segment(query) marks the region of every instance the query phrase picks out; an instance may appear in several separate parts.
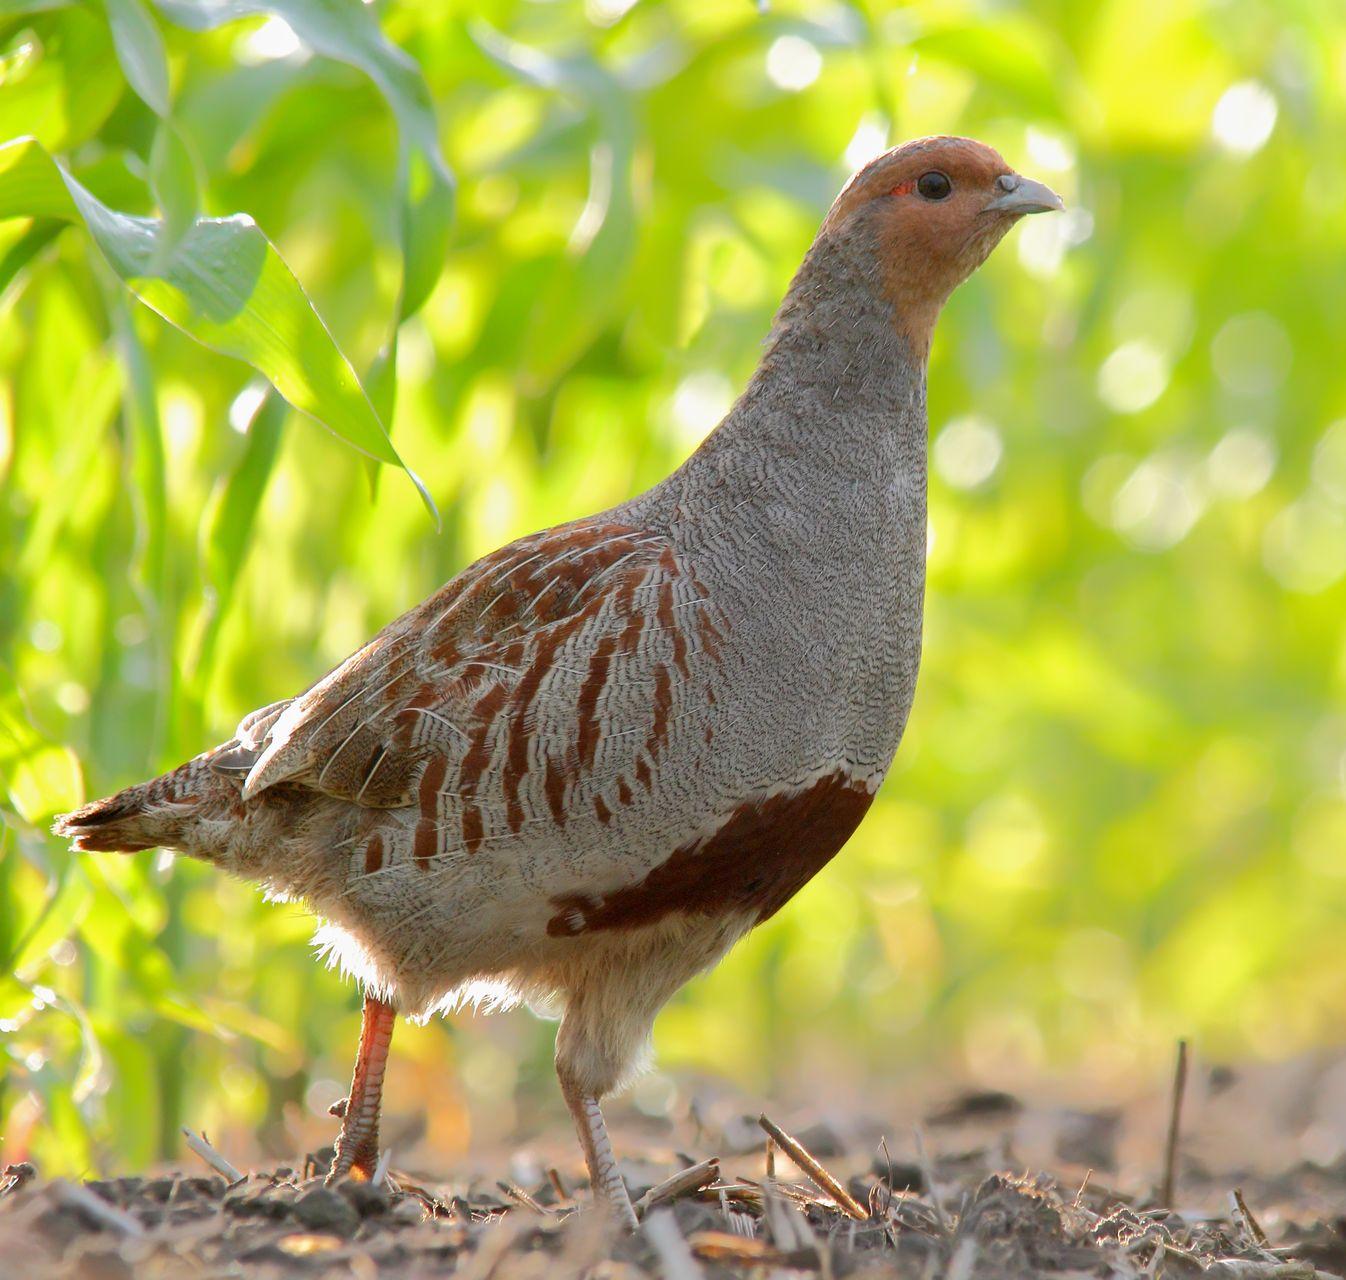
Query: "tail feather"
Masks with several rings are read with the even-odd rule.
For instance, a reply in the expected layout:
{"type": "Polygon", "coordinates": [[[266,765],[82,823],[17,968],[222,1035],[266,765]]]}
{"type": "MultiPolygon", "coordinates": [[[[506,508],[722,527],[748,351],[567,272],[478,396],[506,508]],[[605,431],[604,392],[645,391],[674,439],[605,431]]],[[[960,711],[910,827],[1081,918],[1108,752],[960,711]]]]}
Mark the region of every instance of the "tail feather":
{"type": "Polygon", "coordinates": [[[70,813],[59,816],[52,827],[54,833],[71,841],[74,849],[82,851],[137,852],[156,847],[179,847],[186,828],[192,823],[199,798],[199,788],[210,767],[203,756],[198,758],[165,775],[126,789],[110,797],[94,801],[70,813]]]}
{"type": "Polygon", "coordinates": [[[52,828],[55,834],[70,839],[74,848],[81,851],[136,852],[155,847],[160,843],[160,837],[149,833],[146,822],[147,814],[143,785],[91,803],[75,811],[58,817],[52,828]]]}

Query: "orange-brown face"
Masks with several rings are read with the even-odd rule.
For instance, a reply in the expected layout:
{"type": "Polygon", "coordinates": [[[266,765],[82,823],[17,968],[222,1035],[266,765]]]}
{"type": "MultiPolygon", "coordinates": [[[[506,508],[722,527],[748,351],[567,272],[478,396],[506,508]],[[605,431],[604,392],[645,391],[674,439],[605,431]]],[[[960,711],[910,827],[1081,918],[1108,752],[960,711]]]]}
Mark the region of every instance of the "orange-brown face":
{"type": "Polygon", "coordinates": [[[823,225],[823,232],[841,236],[860,235],[874,245],[882,269],[884,292],[893,304],[897,325],[913,340],[925,346],[939,310],[951,292],[980,265],[1011,226],[1024,214],[1062,209],[1060,197],[1041,184],[1017,175],[994,149],[968,138],[936,137],[908,143],[876,159],[856,175],[839,196],[823,225]]]}

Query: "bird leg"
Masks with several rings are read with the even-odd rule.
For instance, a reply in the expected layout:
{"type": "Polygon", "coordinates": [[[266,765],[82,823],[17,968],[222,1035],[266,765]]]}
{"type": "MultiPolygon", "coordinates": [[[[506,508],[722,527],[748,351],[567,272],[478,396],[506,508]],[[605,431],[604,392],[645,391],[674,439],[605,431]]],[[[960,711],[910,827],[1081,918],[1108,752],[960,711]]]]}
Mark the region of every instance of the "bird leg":
{"type": "Polygon", "coordinates": [[[328,1185],[350,1174],[363,1181],[371,1179],[378,1160],[379,1119],[383,1084],[395,1015],[394,1007],[367,993],[364,1000],[360,1040],[349,1097],[332,1109],[333,1113],[342,1115],[342,1126],[336,1142],[333,1162],[326,1180],[328,1185]]]}
{"type": "Polygon", "coordinates": [[[627,1231],[635,1231],[638,1223],[630,1198],[618,1168],[597,1098],[582,1091],[562,1073],[559,1077],[563,1096],[572,1115],[584,1153],[594,1197],[627,1231]]]}

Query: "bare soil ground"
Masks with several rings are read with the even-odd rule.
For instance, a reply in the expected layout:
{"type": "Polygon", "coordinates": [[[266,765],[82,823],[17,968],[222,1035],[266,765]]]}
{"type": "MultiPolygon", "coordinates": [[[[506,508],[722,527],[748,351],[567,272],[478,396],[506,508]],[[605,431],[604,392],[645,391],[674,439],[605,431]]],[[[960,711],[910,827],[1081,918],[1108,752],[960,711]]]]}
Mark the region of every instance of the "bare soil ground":
{"type": "MultiPolygon", "coordinates": [[[[588,1193],[571,1167],[561,1173],[526,1151],[502,1160],[497,1175],[454,1184],[394,1166],[388,1185],[322,1186],[327,1151],[308,1156],[302,1167],[255,1169],[232,1181],[206,1167],[74,1184],[11,1165],[0,1187],[0,1276],[102,1280],[322,1277],[488,1280],[629,1280],[788,1276],[1001,1280],[1023,1277],[1208,1277],[1212,1280],[1308,1280],[1346,1274],[1346,1157],[1284,1159],[1293,1145],[1256,1136],[1270,1124],[1286,1129],[1285,1106],[1270,1090],[1244,1097],[1233,1089],[1222,1106],[1203,1106],[1192,1138],[1178,1147],[1174,1208],[1161,1204],[1167,1104],[1123,1111],[1026,1104],[1003,1093],[971,1092],[946,1100],[895,1141],[875,1121],[821,1122],[790,1116],[798,1146],[790,1157],[790,1134],[770,1143],[755,1117],[733,1112],[684,1120],[641,1142],[623,1134],[624,1172],[643,1219],[636,1237],[616,1236],[588,1208],[588,1193]],[[1131,1153],[1153,1160],[1147,1176],[1131,1153]]],[[[1323,1145],[1323,1131],[1311,1108],[1299,1103],[1299,1133],[1323,1145]]]]}

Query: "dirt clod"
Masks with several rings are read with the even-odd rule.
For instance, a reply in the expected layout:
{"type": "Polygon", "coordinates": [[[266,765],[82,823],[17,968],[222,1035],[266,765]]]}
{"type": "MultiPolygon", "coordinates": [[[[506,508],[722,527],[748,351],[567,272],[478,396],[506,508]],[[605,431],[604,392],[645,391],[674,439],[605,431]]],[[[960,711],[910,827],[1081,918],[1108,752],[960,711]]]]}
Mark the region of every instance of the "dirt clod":
{"type": "Polygon", "coordinates": [[[357,1209],[347,1198],[336,1191],[323,1186],[315,1186],[298,1197],[293,1203],[293,1214],[300,1224],[314,1232],[330,1232],[343,1236],[352,1236],[359,1227],[360,1215],[357,1209]]]}

